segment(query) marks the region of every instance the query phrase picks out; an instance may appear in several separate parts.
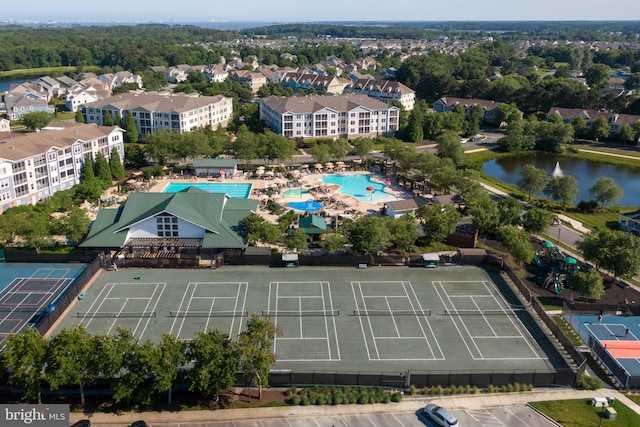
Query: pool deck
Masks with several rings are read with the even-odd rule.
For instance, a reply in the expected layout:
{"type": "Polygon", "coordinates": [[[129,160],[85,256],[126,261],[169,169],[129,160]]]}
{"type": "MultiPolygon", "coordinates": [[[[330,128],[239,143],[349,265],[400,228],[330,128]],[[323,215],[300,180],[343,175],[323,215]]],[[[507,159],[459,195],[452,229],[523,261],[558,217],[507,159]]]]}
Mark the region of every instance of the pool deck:
{"type": "MultiPolygon", "coordinates": [[[[299,185],[289,188],[287,178],[274,176],[252,177],[241,173],[234,177],[226,177],[224,183],[234,183],[253,184],[248,198],[263,201],[269,199],[274,200],[285,207],[288,202],[304,201],[310,199],[317,199],[328,198],[329,202],[324,200],[322,209],[329,215],[334,216],[338,214],[355,213],[373,214],[378,213],[383,206],[383,202],[375,203],[360,202],[357,198],[339,193],[337,185],[323,183],[321,178],[332,173],[307,172],[303,170],[298,177],[299,185]],[[308,194],[284,196],[284,192],[289,189],[299,189],[310,192],[308,194]],[[276,188],[275,192],[268,196],[266,191],[269,187],[276,188]]],[[[157,178],[150,182],[139,182],[140,191],[161,192],[171,182],[186,184],[187,183],[214,183],[223,181],[213,178],[172,177],[157,178]]],[[[392,181],[392,185],[385,188],[385,192],[395,195],[399,200],[413,198],[412,194],[392,181]]],[[[345,175],[369,174],[374,181],[383,182],[390,179],[386,176],[366,171],[343,171],[338,174],[345,175]]],[[[116,187],[111,187],[101,196],[105,198],[114,197],[117,202],[109,207],[117,207],[118,203],[126,200],[126,196],[116,193],[116,187]]],[[[277,223],[277,216],[273,215],[267,210],[261,209],[259,213],[268,220],[277,223]]],[[[98,209],[95,205],[87,208],[89,218],[95,219],[98,209]]]]}

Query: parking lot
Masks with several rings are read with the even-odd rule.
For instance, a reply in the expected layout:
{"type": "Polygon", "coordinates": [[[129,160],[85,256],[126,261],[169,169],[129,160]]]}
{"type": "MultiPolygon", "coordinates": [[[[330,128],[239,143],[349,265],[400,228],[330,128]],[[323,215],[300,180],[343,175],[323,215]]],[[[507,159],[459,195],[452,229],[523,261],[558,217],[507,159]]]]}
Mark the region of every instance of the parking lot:
{"type": "MultiPolygon", "coordinates": [[[[385,414],[353,415],[302,417],[238,421],[168,424],[163,426],[170,427],[373,427],[438,427],[435,423],[428,421],[414,413],[389,413],[385,414]]],[[[455,410],[450,411],[460,420],[460,426],[469,427],[558,427],[529,407],[523,405],[519,406],[498,407],[485,409],[455,410]]]]}

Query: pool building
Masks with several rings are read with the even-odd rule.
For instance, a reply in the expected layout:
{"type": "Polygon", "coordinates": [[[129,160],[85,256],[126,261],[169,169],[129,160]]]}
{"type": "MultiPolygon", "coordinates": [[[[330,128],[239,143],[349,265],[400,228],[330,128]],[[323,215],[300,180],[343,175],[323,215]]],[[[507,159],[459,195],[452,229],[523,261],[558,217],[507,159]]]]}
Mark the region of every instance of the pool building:
{"type": "Polygon", "coordinates": [[[258,201],[250,199],[231,197],[227,194],[210,192],[191,186],[180,191],[172,193],[132,193],[120,207],[100,209],[87,237],[79,246],[86,248],[113,252],[124,257],[131,255],[150,254],[154,256],[164,255],[168,256],[199,255],[205,250],[211,253],[227,249],[244,249],[247,245],[246,237],[239,232],[241,221],[251,213],[257,211],[258,201]]]}

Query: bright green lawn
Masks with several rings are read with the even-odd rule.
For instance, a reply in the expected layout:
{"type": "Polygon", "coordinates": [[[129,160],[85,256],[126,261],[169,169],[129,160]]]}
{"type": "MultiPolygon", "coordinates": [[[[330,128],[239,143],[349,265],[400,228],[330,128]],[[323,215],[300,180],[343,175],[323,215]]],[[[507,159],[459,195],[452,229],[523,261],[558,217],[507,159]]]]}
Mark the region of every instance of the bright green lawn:
{"type": "MultiPolygon", "coordinates": [[[[532,406],[562,425],[564,427],[594,427],[599,426],[601,408],[597,408],[589,404],[588,400],[567,400],[536,402],[530,402],[532,406]]],[[[612,406],[618,413],[617,420],[602,419],[602,426],[611,427],[635,427],[640,426],[640,416],[620,402],[616,401],[612,406]]]]}
{"type": "MultiPolygon", "coordinates": [[[[587,213],[567,212],[568,216],[579,221],[586,227],[592,230],[608,228],[607,227],[608,222],[610,225],[618,222],[619,214],[611,212],[601,213],[587,213]]],[[[622,209],[621,212],[630,212],[636,209],[622,209]]]]}

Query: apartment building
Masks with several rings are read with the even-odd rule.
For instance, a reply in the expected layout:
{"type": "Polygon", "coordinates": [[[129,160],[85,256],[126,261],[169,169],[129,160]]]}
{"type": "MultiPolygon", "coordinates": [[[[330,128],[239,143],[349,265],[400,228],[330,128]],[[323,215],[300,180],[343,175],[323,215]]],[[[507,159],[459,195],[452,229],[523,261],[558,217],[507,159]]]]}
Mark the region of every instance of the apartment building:
{"type": "Polygon", "coordinates": [[[374,137],[381,136],[393,136],[398,129],[398,120],[399,108],[363,95],[352,94],[335,96],[311,96],[290,98],[271,96],[260,101],[260,118],[268,124],[272,131],[287,137],[304,138],[329,137],[334,139],[341,138],[374,137]]]}
{"type": "Polygon", "coordinates": [[[111,114],[114,124],[118,115],[124,120],[128,114],[133,115],[139,133],[142,137],[158,130],[172,130],[182,133],[210,125],[214,130],[219,126],[225,126],[232,117],[233,105],[232,99],[220,95],[212,96],[202,96],[181,94],[137,93],[130,92],[114,96],[83,105],[82,112],[86,122],[102,125],[106,114],[111,114]]]}
{"type": "Polygon", "coordinates": [[[406,111],[413,110],[415,103],[415,91],[403,84],[396,81],[368,78],[360,78],[347,87],[344,91],[350,93],[363,94],[384,102],[389,103],[395,100],[400,102],[406,111]]]}
{"type": "Polygon", "coordinates": [[[85,157],[88,153],[93,160],[100,151],[109,160],[112,149],[116,148],[120,156],[124,161],[124,131],[116,126],[102,126],[64,122],[53,122],[39,132],[21,133],[15,132],[0,134],[0,207],[2,212],[11,207],[36,203],[49,197],[61,190],[66,190],[79,183],[85,157]]]}

